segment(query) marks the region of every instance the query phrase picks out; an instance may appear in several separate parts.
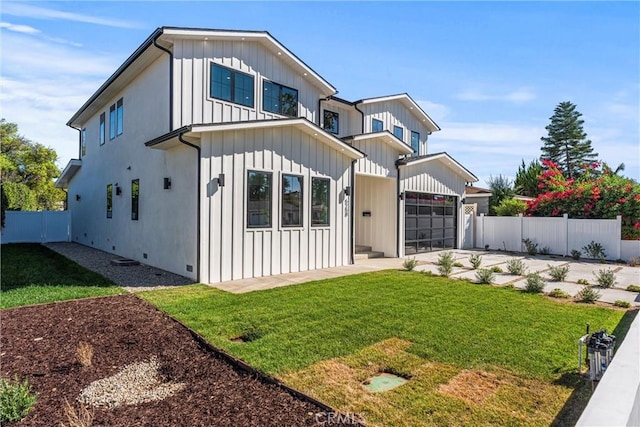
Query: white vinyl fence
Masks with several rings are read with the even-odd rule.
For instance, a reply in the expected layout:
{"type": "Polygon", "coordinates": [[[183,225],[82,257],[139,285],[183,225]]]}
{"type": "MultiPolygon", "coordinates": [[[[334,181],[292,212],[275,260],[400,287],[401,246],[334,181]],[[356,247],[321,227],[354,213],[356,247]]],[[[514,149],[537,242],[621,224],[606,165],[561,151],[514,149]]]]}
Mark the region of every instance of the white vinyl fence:
{"type": "Polygon", "coordinates": [[[476,235],[475,248],[503,249],[507,251],[526,252],[522,240],[529,239],[534,243],[538,244],[538,250],[546,247],[550,248],[550,253],[567,256],[575,249],[583,252],[582,256],[586,257],[582,248],[593,241],[602,245],[609,260],[628,259],[640,255],[640,242],[629,242],[621,240],[621,227],[622,223],[620,215],[615,219],[569,219],[566,214],[562,217],[525,217],[521,215],[517,217],[507,217],[485,216],[481,214],[476,220],[476,235]]]}
{"type": "Polygon", "coordinates": [[[71,216],[69,211],[5,211],[5,226],[2,230],[1,235],[1,243],[29,243],[65,242],[70,241],[71,225],[71,216]]]}

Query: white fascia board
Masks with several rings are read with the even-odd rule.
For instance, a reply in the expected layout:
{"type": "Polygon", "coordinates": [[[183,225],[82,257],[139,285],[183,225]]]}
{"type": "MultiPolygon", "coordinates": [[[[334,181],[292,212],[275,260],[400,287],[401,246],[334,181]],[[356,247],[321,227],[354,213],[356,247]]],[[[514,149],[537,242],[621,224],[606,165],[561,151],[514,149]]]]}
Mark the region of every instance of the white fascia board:
{"type": "Polygon", "coordinates": [[[468,198],[482,198],[491,197],[492,195],[492,193],[477,193],[471,194],[465,193],[465,197],[468,198]]]}
{"type": "Polygon", "coordinates": [[[443,163],[449,168],[456,171],[456,172],[464,177],[466,182],[476,182],[480,180],[468,171],[454,159],[446,153],[442,153],[436,155],[427,157],[413,161],[409,161],[408,163],[400,164],[400,167],[414,166],[420,164],[433,161],[435,160],[439,160],[443,163]]]}
{"type": "Polygon", "coordinates": [[[79,169],[82,165],[82,161],[79,159],[71,159],[66,166],[56,181],[54,185],[57,188],[66,188],[69,182],[79,169]]]}
{"type": "Polygon", "coordinates": [[[266,31],[238,31],[197,29],[181,28],[163,28],[163,35],[187,38],[207,38],[221,40],[252,41],[257,41],[263,43],[278,56],[280,56],[300,71],[304,78],[312,78],[316,86],[320,87],[326,95],[332,95],[337,93],[337,89],[317,73],[266,31]]]}
{"type": "Polygon", "coordinates": [[[440,131],[441,129],[430,117],[408,94],[404,93],[404,94],[393,95],[371,98],[367,98],[357,102],[358,103],[367,104],[391,101],[398,101],[402,102],[409,107],[410,110],[425,123],[432,133],[433,132],[440,131]]]}
{"type": "Polygon", "coordinates": [[[366,157],[363,153],[341,140],[321,129],[309,121],[303,118],[296,118],[292,119],[283,119],[255,121],[215,124],[209,125],[192,125],[190,131],[184,134],[186,136],[194,136],[199,133],[243,130],[264,129],[283,127],[294,127],[319,140],[352,159],[358,159],[366,157]]]}
{"type": "Polygon", "coordinates": [[[402,154],[412,154],[414,150],[409,146],[388,131],[365,134],[356,135],[345,138],[345,140],[351,140],[355,142],[365,140],[371,139],[380,140],[390,145],[396,149],[402,154]]]}

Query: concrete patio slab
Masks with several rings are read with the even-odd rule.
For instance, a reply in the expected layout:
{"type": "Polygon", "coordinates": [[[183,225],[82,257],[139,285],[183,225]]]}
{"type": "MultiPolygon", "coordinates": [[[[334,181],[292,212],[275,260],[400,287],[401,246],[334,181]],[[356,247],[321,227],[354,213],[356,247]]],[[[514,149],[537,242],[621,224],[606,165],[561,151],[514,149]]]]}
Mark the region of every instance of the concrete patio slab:
{"type": "MultiPolygon", "coordinates": [[[[495,279],[493,284],[498,285],[502,285],[507,284],[517,279],[521,276],[508,275],[510,274],[494,273],[495,279]]],[[[477,279],[476,276],[477,270],[468,270],[460,274],[453,276],[455,278],[462,278],[470,280],[477,283],[477,279]]]]}
{"type": "Polygon", "coordinates": [[[525,257],[522,259],[524,264],[527,268],[527,273],[542,272],[549,269],[549,266],[558,266],[569,263],[564,259],[537,258],[531,257],[525,257]]]}
{"type": "Polygon", "coordinates": [[[630,285],[640,286],[640,267],[633,267],[623,266],[615,273],[618,284],[615,286],[625,288],[630,285]]]}

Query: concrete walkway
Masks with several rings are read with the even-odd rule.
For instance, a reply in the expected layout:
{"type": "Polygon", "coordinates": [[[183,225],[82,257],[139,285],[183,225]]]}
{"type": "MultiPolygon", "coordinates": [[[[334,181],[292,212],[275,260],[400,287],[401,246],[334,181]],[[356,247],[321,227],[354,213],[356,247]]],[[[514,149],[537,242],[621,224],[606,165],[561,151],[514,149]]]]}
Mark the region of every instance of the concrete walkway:
{"type": "MultiPolygon", "coordinates": [[[[472,268],[468,260],[471,254],[476,253],[482,257],[480,268],[498,267],[504,272],[495,274],[495,285],[512,285],[517,288],[524,289],[526,285],[526,277],[508,274],[507,269],[507,262],[512,259],[521,259],[526,267],[528,273],[539,272],[546,282],[544,291],[549,292],[557,287],[572,296],[576,295],[585,286],[577,282],[584,279],[591,284],[596,285],[596,273],[601,270],[613,270],[615,275],[616,283],[612,288],[606,289],[596,288],[601,295],[599,300],[608,303],[613,303],[618,300],[626,301],[635,306],[640,306],[640,296],[638,292],[625,291],[629,285],[640,286],[640,267],[632,267],[616,264],[603,264],[598,262],[582,261],[577,261],[559,256],[529,256],[525,254],[517,253],[513,254],[496,252],[464,250],[451,250],[454,260],[464,267],[455,267],[450,277],[476,281],[476,272],[472,268]],[[559,282],[552,281],[548,273],[550,266],[564,266],[569,266],[569,272],[565,281],[559,282]]],[[[416,267],[416,271],[427,271],[438,275],[437,262],[441,251],[415,255],[415,259],[421,264],[416,267]]]]}

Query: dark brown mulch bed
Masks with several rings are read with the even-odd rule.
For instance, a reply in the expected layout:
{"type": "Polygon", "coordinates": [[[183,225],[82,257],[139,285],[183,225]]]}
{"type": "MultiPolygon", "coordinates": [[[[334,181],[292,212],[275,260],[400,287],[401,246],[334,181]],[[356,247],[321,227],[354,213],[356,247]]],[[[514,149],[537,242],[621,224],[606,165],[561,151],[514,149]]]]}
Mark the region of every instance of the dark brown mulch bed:
{"type": "Polygon", "coordinates": [[[93,381],[114,375],[126,365],[148,361],[154,354],[160,363],[162,374],[172,381],[186,383],[186,388],[165,400],[135,405],[93,409],[95,425],[142,426],[311,426],[326,418],[321,415],[326,409],[293,396],[282,388],[265,382],[235,368],[199,344],[185,327],[133,295],[125,295],[58,303],[5,310],[1,312],[1,370],[3,376],[28,378],[38,396],[37,404],[20,426],[57,426],[68,421],[64,413],[64,399],[78,407],[77,396],[93,381]],[[91,366],[83,367],[77,360],[76,349],[80,340],[93,345],[94,353],[91,366]]]}

